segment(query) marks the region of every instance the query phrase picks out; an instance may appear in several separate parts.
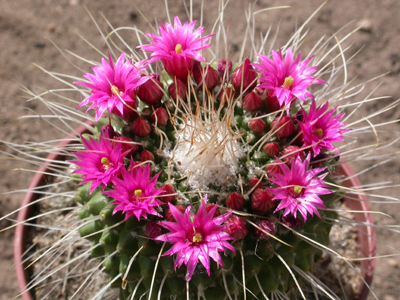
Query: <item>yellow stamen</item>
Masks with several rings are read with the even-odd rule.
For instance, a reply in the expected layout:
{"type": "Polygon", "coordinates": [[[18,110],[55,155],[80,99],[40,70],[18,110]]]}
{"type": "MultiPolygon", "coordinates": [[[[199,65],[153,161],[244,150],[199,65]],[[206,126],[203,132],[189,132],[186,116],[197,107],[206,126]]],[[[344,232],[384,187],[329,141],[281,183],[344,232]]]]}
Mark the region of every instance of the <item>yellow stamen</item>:
{"type": "Polygon", "coordinates": [[[112,85],[111,90],[112,94],[117,95],[117,96],[121,94],[118,88],[119,87],[117,87],[114,85],[112,85]]]}
{"type": "Polygon", "coordinates": [[[202,238],[201,234],[197,233],[193,236],[193,241],[194,243],[199,242],[203,241],[202,240],[202,238]]]}
{"type": "Polygon", "coordinates": [[[136,197],[140,197],[142,194],[142,190],[138,189],[139,190],[135,190],[134,193],[136,197]]]}
{"type": "Polygon", "coordinates": [[[296,194],[300,194],[302,191],[302,187],[298,186],[295,186],[293,189],[293,190],[296,194]]]}
{"type": "Polygon", "coordinates": [[[315,134],[320,137],[322,137],[323,133],[323,130],[320,128],[319,128],[315,130],[315,134]]]}
{"type": "Polygon", "coordinates": [[[104,157],[101,159],[101,163],[104,165],[108,165],[110,163],[108,159],[109,158],[104,157]]]}
{"type": "Polygon", "coordinates": [[[282,87],[286,89],[290,88],[293,84],[294,82],[294,78],[291,76],[289,76],[285,78],[284,83],[282,87]]]}
{"type": "Polygon", "coordinates": [[[183,52],[181,44],[177,44],[175,48],[176,55],[177,53],[178,55],[182,53],[183,52]]]}

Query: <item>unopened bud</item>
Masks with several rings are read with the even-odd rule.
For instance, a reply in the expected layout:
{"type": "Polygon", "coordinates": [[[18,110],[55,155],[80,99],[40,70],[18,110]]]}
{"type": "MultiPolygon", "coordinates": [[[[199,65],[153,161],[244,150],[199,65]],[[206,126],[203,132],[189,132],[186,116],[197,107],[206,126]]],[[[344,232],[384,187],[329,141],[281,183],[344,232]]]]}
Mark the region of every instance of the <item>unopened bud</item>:
{"type": "Polygon", "coordinates": [[[140,160],[141,162],[148,161],[154,161],[155,159],[154,155],[149,151],[148,150],[144,150],[140,155],[140,160]]]}
{"type": "Polygon", "coordinates": [[[250,92],[252,93],[248,93],[244,98],[243,105],[243,109],[249,111],[254,111],[258,110],[263,106],[261,96],[254,92],[250,92]]]}
{"type": "Polygon", "coordinates": [[[169,184],[159,187],[159,188],[165,192],[161,194],[158,199],[163,202],[168,203],[168,202],[172,202],[176,199],[177,195],[177,191],[175,187],[169,184]]]}
{"type": "Polygon", "coordinates": [[[276,142],[272,142],[265,144],[263,147],[263,149],[267,155],[271,157],[277,157],[280,151],[280,147],[278,143],[276,142]]]}
{"type": "Polygon", "coordinates": [[[223,59],[218,62],[218,63],[217,69],[219,76],[225,80],[226,80],[229,78],[232,68],[232,61],[229,60],[227,63],[226,59],[223,59]]]}
{"type": "Polygon", "coordinates": [[[252,120],[249,124],[249,128],[253,131],[258,133],[262,133],[266,127],[267,126],[265,122],[261,119],[254,119],[256,120],[252,120]]]}
{"type": "Polygon", "coordinates": [[[244,203],[244,197],[240,194],[236,192],[232,192],[227,198],[225,203],[227,207],[235,210],[239,210],[243,209],[244,203]]]}
{"type": "MultiPolygon", "coordinates": [[[[211,203],[207,203],[209,204],[206,204],[206,212],[209,213],[216,205],[211,203]]],[[[220,212],[218,208],[217,207],[214,213],[213,218],[215,218],[219,216],[220,216],[220,212]]]]}
{"type": "Polygon", "coordinates": [[[187,87],[186,86],[181,80],[177,79],[168,87],[168,92],[171,98],[176,101],[178,98],[179,96],[179,99],[185,99],[187,91],[187,87]]]}
{"type": "Polygon", "coordinates": [[[127,157],[132,156],[133,156],[137,153],[139,149],[137,145],[132,142],[134,141],[130,138],[126,136],[121,136],[113,138],[112,146],[114,147],[119,144],[121,145],[122,151],[127,157]]]}
{"type": "Polygon", "coordinates": [[[145,234],[150,238],[155,238],[161,235],[162,233],[162,227],[155,221],[147,221],[147,223],[145,229],[145,234]]]}
{"type": "Polygon", "coordinates": [[[141,101],[150,106],[157,107],[161,106],[161,102],[163,95],[163,85],[157,78],[157,74],[150,74],[148,80],[143,84],[138,87],[137,86],[136,92],[141,101]]]}
{"type": "Polygon", "coordinates": [[[253,194],[251,200],[251,206],[253,211],[261,215],[263,215],[267,212],[271,210],[275,205],[274,201],[271,199],[275,196],[272,193],[267,190],[261,189],[256,189],[253,194]]]}
{"type": "Polygon", "coordinates": [[[294,160],[298,157],[300,157],[303,161],[305,157],[304,151],[298,149],[301,149],[297,146],[291,145],[283,149],[283,150],[281,154],[282,160],[284,162],[287,164],[290,164],[292,160],[294,160]]]}
{"type": "Polygon", "coordinates": [[[212,68],[212,67],[208,65],[204,68],[201,68],[199,72],[195,72],[194,74],[194,78],[198,86],[201,86],[204,82],[207,89],[211,91],[216,86],[220,83],[221,79],[217,71],[212,68]]]}
{"type": "Polygon", "coordinates": [[[243,64],[240,65],[233,73],[231,77],[231,82],[236,92],[239,93],[243,92],[246,93],[251,92],[257,85],[257,74],[254,69],[251,65],[249,59],[246,59],[243,64]]]}
{"type": "Polygon", "coordinates": [[[168,121],[168,115],[167,111],[163,108],[159,108],[155,110],[152,115],[151,118],[155,123],[158,126],[166,126],[168,121]]]}
{"type": "Polygon", "coordinates": [[[240,240],[242,239],[246,236],[248,231],[247,232],[246,221],[242,218],[240,217],[235,215],[231,215],[225,222],[225,226],[224,231],[226,232],[232,237],[236,240],[240,240]]]}
{"type": "Polygon", "coordinates": [[[275,224],[272,222],[268,220],[263,220],[256,223],[256,225],[260,228],[255,228],[255,235],[260,239],[266,240],[270,238],[270,236],[275,234],[276,230],[275,224]]]}
{"type": "Polygon", "coordinates": [[[146,119],[142,117],[139,117],[132,123],[131,128],[134,134],[140,137],[144,137],[148,136],[151,132],[151,126],[150,122],[146,119]]]}
{"type": "Polygon", "coordinates": [[[286,116],[279,116],[275,118],[275,119],[271,124],[271,130],[275,132],[276,137],[280,139],[289,137],[290,136],[294,134],[295,129],[290,117],[286,116]]]}
{"type": "MultiPolygon", "coordinates": [[[[172,213],[170,209],[168,209],[165,213],[165,219],[170,222],[174,222],[175,220],[175,218],[174,218],[172,213]]],[[[186,208],[184,206],[180,205],[176,205],[175,208],[179,210],[182,214],[184,213],[186,208]]]]}

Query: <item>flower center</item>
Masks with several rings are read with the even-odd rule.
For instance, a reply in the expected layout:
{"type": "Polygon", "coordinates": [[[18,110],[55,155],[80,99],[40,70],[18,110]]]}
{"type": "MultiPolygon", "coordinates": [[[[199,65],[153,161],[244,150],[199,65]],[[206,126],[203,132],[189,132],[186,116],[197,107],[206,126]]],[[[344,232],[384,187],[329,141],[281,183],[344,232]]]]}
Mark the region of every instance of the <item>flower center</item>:
{"type": "Polygon", "coordinates": [[[142,194],[142,190],[140,189],[136,190],[135,189],[134,193],[136,197],[140,197],[142,194]]]}
{"type": "Polygon", "coordinates": [[[102,157],[101,162],[102,165],[101,168],[102,171],[105,172],[108,170],[113,167],[113,166],[112,162],[111,164],[108,158],[106,157],[102,157]]]}
{"type": "Polygon", "coordinates": [[[289,76],[284,79],[284,83],[282,87],[286,89],[288,89],[292,86],[294,82],[294,78],[291,76],[289,76]]]}
{"type": "Polygon", "coordinates": [[[122,96],[123,94],[118,88],[117,86],[113,85],[112,84],[111,90],[112,94],[118,96],[122,96]]]}
{"type": "Polygon", "coordinates": [[[186,238],[192,243],[196,243],[194,244],[201,243],[203,241],[204,237],[204,235],[200,229],[198,228],[193,227],[191,231],[187,234],[186,238]]]}
{"type": "Polygon", "coordinates": [[[181,44],[177,44],[175,47],[175,51],[177,55],[178,53],[178,55],[182,53],[183,51],[181,44]]]}
{"type": "Polygon", "coordinates": [[[292,187],[289,191],[290,196],[294,198],[296,198],[300,196],[303,190],[303,188],[299,186],[296,186],[292,187]]]}
{"type": "Polygon", "coordinates": [[[323,133],[323,130],[321,128],[317,128],[316,130],[315,128],[315,134],[320,137],[322,137],[323,133]]]}

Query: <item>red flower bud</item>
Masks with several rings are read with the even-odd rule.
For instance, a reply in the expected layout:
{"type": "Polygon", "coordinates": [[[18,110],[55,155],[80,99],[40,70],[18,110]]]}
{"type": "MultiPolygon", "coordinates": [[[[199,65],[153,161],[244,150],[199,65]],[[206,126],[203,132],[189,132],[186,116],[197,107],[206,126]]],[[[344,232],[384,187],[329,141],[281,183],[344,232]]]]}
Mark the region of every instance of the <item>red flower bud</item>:
{"type": "Polygon", "coordinates": [[[136,109],[137,105],[137,101],[135,92],[131,92],[133,93],[129,97],[125,97],[124,100],[125,103],[123,103],[122,113],[115,107],[113,108],[112,113],[120,117],[126,121],[129,122],[133,121],[137,116],[136,109]]]}
{"type": "Polygon", "coordinates": [[[102,126],[100,135],[110,139],[114,139],[117,135],[118,136],[120,135],[114,131],[113,127],[109,124],[106,124],[102,126]]]}
{"type": "Polygon", "coordinates": [[[169,117],[167,111],[163,108],[159,108],[155,110],[152,115],[151,118],[155,123],[156,124],[157,122],[157,126],[166,126],[169,117]]]}
{"type": "Polygon", "coordinates": [[[145,227],[145,234],[150,238],[155,238],[161,235],[162,233],[162,228],[158,223],[157,221],[147,221],[147,223],[145,227]]]}
{"type": "Polygon", "coordinates": [[[177,192],[175,187],[169,184],[168,184],[160,187],[161,190],[166,191],[160,195],[158,199],[163,202],[167,203],[169,202],[173,202],[177,197],[177,192]]]}
{"type": "Polygon", "coordinates": [[[267,220],[263,220],[256,223],[257,226],[263,230],[256,228],[255,229],[255,235],[260,239],[266,240],[270,238],[270,236],[275,234],[276,230],[275,224],[272,222],[267,220]],[[267,233],[271,234],[269,235],[267,233]]]}
{"type": "Polygon", "coordinates": [[[141,162],[148,161],[154,161],[155,159],[153,154],[149,151],[148,150],[144,150],[140,155],[140,160],[141,162]]]}
{"type": "Polygon", "coordinates": [[[251,65],[249,59],[246,59],[243,64],[242,64],[237,68],[236,68],[231,77],[231,82],[234,88],[237,93],[242,93],[240,92],[248,93],[250,92],[256,87],[257,83],[257,74],[254,69],[251,65]]]}
{"type": "Polygon", "coordinates": [[[259,179],[255,177],[254,177],[250,179],[249,184],[251,188],[254,188],[254,186],[257,190],[257,188],[261,188],[262,184],[262,181],[259,179]]]}
{"type": "Polygon", "coordinates": [[[267,90],[266,95],[266,99],[267,112],[271,113],[272,112],[278,111],[281,107],[278,100],[276,96],[271,96],[271,93],[273,93],[269,90],[267,90]]]}
{"type": "MultiPolygon", "coordinates": [[[[175,220],[169,208],[165,213],[165,219],[170,222],[174,222],[175,220]]],[[[180,205],[176,205],[175,208],[179,210],[182,214],[184,213],[186,208],[184,206],[180,205]]]]}
{"type": "Polygon", "coordinates": [[[266,174],[268,178],[274,177],[273,176],[273,174],[282,174],[282,169],[281,171],[280,163],[276,161],[272,163],[266,165],[266,174]]]}
{"type": "Polygon", "coordinates": [[[226,81],[229,77],[232,69],[232,61],[229,60],[228,63],[227,63],[226,59],[223,59],[218,62],[217,70],[220,77],[225,79],[226,81]]]}
{"type": "MultiPolygon", "coordinates": [[[[208,203],[207,205],[206,203],[206,212],[209,213],[211,209],[213,209],[215,205],[215,204],[208,203]]],[[[220,212],[218,208],[217,208],[214,213],[213,218],[215,218],[219,216],[220,216],[220,212]]]]}
{"type": "Polygon", "coordinates": [[[158,77],[159,78],[158,74],[150,74],[148,80],[143,84],[138,87],[137,86],[136,92],[141,101],[150,106],[158,107],[161,105],[161,101],[163,96],[163,84],[156,78],[158,77]]]}
{"type": "Polygon", "coordinates": [[[236,192],[232,192],[227,198],[225,203],[227,207],[236,210],[240,210],[243,208],[244,204],[244,197],[240,194],[236,192]]]}
{"type": "Polygon", "coordinates": [[[261,119],[254,119],[256,120],[252,120],[249,124],[249,128],[253,131],[258,133],[262,133],[266,127],[267,126],[265,122],[261,119]]]}
{"type": "Polygon", "coordinates": [[[185,99],[187,92],[187,87],[181,80],[177,79],[168,87],[168,92],[171,98],[176,101],[177,101],[178,96],[181,99],[185,99]]]}
{"type": "Polygon", "coordinates": [[[201,86],[204,82],[207,89],[211,91],[216,86],[220,83],[221,79],[217,71],[210,66],[206,66],[205,68],[200,69],[200,72],[195,72],[194,74],[194,78],[198,86],[201,86]]]}
{"type": "Polygon", "coordinates": [[[262,105],[262,100],[260,96],[256,93],[252,92],[250,93],[248,93],[244,98],[243,105],[243,109],[249,111],[255,111],[261,108],[263,104],[262,105]]]}
{"type": "Polygon", "coordinates": [[[226,104],[224,103],[229,103],[233,101],[234,95],[234,91],[232,89],[228,88],[224,87],[226,88],[221,89],[221,92],[219,94],[219,100],[222,105],[226,104]]]}
{"type": "Polygon", "coordinates": [[[242,239],[246,236],[248,231],[247,232],[246,222],[244,219],[235,215],[231,215],[225,222],[225,226],[224,231],[226,232],[232,237],[236,240],[238,240],[242,239]]]}
{"type": "Polygon", "coordinates": [[[301,226],[305,223],[304,222],[302,218],[295,218],[293,215],[289,214],[282,218],[283,223],[287,226],[291,228],[296,228],[301,226]]]}
{"type": "Polygon", "coordinates": [[[263,149],[267,155],[271,157],[277,157],[280,151],[280,147],[278,143],[274,142],[272,142],[265,144],[263,147],[263,149]]]}
{"type": "Polygon", "coordinates": [[[139,149],[137,145],[132,142],[134,141],[130,138],[126,136],[121,136],[113,138],[112,146],[114,147],[119,144],[121,145],[122,151],[127,157],[132,156],[133,156],[137,153],[139,149]]]}
{"type": "Polygon", "coordinates": [[[261,215],[265,214],[267,212],[272,209],[275,205],[274,201],[271,199],[275,196],[272,193],[267,190],[261,189],[256,189],[252,195],[251,204],[252,210],[261,215]]]}
{"type": "Polygon", "coordinates": [[[295,129],[290,117],[286,116],[279,116],[275,118],[275,119],[271,124],[271,130],[275,132],[275,134],[279,139],[286,138],[292,135],[293,134],[295,129]]]}
{"type": "Polygon", "coordinates": [[[138,117],[132,124],[131,127],[134,134],[140,137],[145,137],[149,135],[151,131],[151,125],[148,120],[142,117],[138,117]]]}
{"type": "Polygon", "coordinates": [[[290,164],[292,160],[294,160],[298,157],[300,157],[303,161],[305,157],[305,156],[304,152],[301,150],[299,151],[300,148],[297,146],[292,145],[290,146],[289,146],[284,149],[283,150],[281,154],[282,158],[282,161],[286,163],[286,164],[290,164]]]}

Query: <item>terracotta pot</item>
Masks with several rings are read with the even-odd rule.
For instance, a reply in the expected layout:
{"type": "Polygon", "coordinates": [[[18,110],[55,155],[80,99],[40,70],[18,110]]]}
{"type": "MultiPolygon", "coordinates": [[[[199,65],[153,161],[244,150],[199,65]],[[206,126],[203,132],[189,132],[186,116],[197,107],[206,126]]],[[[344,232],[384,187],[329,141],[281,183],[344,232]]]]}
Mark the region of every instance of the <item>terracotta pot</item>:
{"type": "MultiPolygon", "coordinates": [[[[51,161],[64,159],[64,155],[57,153],[53,153],[48,155],[45,162],[34,176],[31,182],[21,205],[21,210],[19,211],[17,221],[22,222],[30,217],[32,212],[33,206],[29,204],[39,198],[40,194],[35,193],[35,188],[39,187],[47,182],[49,175],[42,174],[52,172],[48,169],[51,161]]],[[[14,258],[19,285],[23,300],[33,300],[31,293],[25,289],[28,283],[23,263],[23,254],[25,250],[28,227],[21,224],[16,227],[14,243],[14,258]]],[[[368,213],[369,207],[365,195],[345,195],[344,199],[350,210],[363,211],[363,213],[354,213],[354,219],[361,223],[373,224],[372,215],[368,213]]],[[[375,257],[375,249],[376,245],[374,228],[370,226],[360,225],[356,225],[357,229],[366,234],[358,234],[358,240],[362,257],[375,257]]],[[[375,265],[375,258],[361,261],[362,275],[365,281],[364,285],[361,292],[358,296],[357,300],[365,300],[369,292],[368,286],[371,284],[375,265]]],[[[353,189],[361,186],[358,178],[354,176],[353,170],[346,164],[342,164],[337,170],[337,175],[345,175],[348,179],[342,183],[342,185],[353,189]]],[[[88,131],[84,126],[80,126],[74,132],[69,135],[67,139],[59,143],[57,149],[63,149],[66,145],[70,144],[70,138],[79,136],[79,135],[88,131]]]]}

